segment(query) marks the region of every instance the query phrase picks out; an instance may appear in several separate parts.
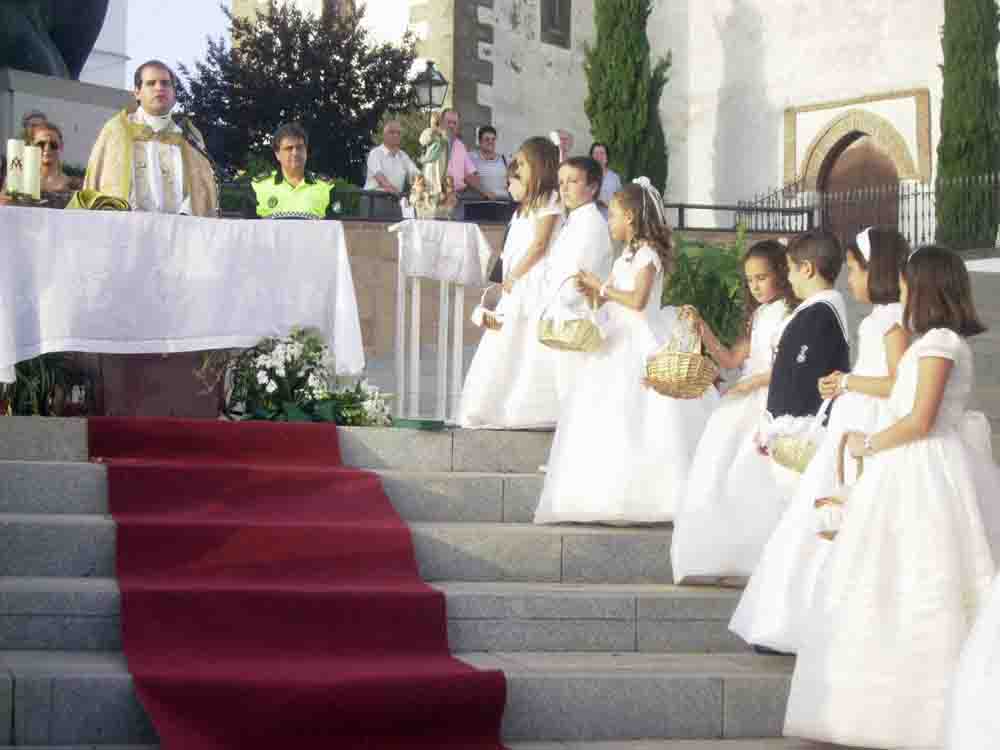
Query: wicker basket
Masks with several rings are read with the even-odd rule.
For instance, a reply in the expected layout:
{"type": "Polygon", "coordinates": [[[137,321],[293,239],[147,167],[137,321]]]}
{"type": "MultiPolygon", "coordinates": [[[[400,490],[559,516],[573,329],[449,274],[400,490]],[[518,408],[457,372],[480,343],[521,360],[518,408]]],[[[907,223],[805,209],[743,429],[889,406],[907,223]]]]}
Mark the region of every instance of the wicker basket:
{"type": "MultiPolygon", "coordinates": [[[[836,537],[839,529],[847,498],[845,476],[845,459],[849,434],[845,433],[840,440],[837,470],[838,485],[842,490],[836,495],[820,498],[814,500],[814,508],[822,514],[821,519],[825,528],[820,529],[817,533],[819,537],[828,541],[833,541],[836,537]]],[[[858,478],[863,474],[863,457],[856,457],[856,461],[858,478]]]]}
{"type": "Polygon", "coordinates": [[[778,464],[797,473],[804,473],[810,462],[816,453],[825,433],[824,422],[831,406],[833,400],[827,399],[821,405],[820,409],[814,417],[806,417],[800,418],[809,422],[809,428],[796,434],[774,436],[768,442],[768,451],[772,459],[778,464]]]}
{"type": "Polygon", "coordinates": [[[481,297],[480,304],[474,309],[470,319],[477,326],[493,331],[501,331],[503,324],[503,319],[502,314],[498,313],[495,309],[490,309],[486,307],[486,296],[490,290],[500,288],[498,284],[490,284],[485,288],[481,297]]]}
{"type": "MultiPolygon", "coordinates": [[[[603,337],[595,318],[593,303],[588,308],[588,317],[571,319],[560,321],[547,317],[548,305],[543,309],[538,324],[537,333],[539,342],[548,347],[562,351],[594,352],[603,344],[603,337]]],[[[556,290],[555,299],[566,282],[574,279],[576,275],[565,278],[556,290]]]]}
{"type": "Polygon", "coordinates": [[[693,399],[701,397],[713,384],[718,376],[718,367],[711,359],[701,353],[701,338],[692,328],[683,339],[676,333],[667,344],[648,359],[646,367],[646,378],[650,385],[660,394],[679,399],[693,399]]]}

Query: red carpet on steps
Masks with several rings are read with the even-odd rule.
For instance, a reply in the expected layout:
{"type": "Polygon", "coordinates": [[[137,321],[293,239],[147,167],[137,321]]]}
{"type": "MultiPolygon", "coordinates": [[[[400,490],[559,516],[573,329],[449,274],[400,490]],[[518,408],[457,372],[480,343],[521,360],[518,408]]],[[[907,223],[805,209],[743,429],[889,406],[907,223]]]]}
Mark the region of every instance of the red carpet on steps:
{"type": "Polygon", "coordinates": [[[336,427],[316,424],[230,423],[205,420],[97,418],[89,420],[90,456],[107,464],[110,507],[117,524],[117,575],[122,594],[123,647],[141,699],[156,727],[164,750],[497,750],[506,685],[502,673],[476,670],[451,657],[448,648],[444,597],[419,578],[409,531],[387,499],[376,474],[342,467],[336,427]]]}

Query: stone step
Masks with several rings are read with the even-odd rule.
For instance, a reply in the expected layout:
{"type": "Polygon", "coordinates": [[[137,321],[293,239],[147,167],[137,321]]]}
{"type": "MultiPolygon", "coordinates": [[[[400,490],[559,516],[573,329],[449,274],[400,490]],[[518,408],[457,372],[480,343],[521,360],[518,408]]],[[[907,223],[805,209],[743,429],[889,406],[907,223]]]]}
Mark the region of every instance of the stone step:
{"type": "MultiPolygon", "coordinates": [[[[749,654],[729,655],[598,654],[524,654],[502,652],[489,654],[464,654],[459,657],[475,667],[503,669],[507,677],[507,701],[503,725],[504,738],[513,741],[621,740],[638,737],[690,739],[774,737],[780,736],[792,664],[791,658],[749,654]]],[[[55,745],[155,743],[155,734],[135,694],[122,654],[39,651],[0,651],[0,742],[11,742],[10,729],[20,745],[55,745]]]]}
{"type": "MultiPolygon", "coordinates": [[[[421,575],[428,581],[505,581],[582,583],[671,583],[669,551],[671,532],[668,527],[619,528],[492,523],[414,523],[410,525],[421,575]]],[[[0,514],[0,570],[13,577],[30,576],[85,578],[114,576],[115,525],[111,517],[99,515],[0,514]]]]}
{"type": "MultiPolygon", "coordinates": [[[[728,631],[728,622],[740,594],[739,590],[661,585],[629,585],[442,582],[434,585],[446,595],[450,644],[453,651],[540,651],[686,653],[747,651],[744,643],[728,631]]],[[[121,647],[119,588],[111,578],[0,578],[0,642],[8,649],[59,650],[116,650],[121,647]]]]}
{"type": "MultiPolygon", "coordinates": [[[[553,433],[548,431],[473,430],[451,429],[439,431],[426,431],[395,428],[342,427],[339,434],[343,463],[361,468],[432,472],[479,472],[534,473],[547,461],[553,433]]],[[[86,461],[88,457],[86,420],[70,418],[5,417],[0,420],[0,460],[55,461],[86,461]]]]}
{"type": "MultiPolygon", "coordinates": [[[[462,472],[415,472],[379,469],[385,490],[396,509],[405,520],[420,522],[531,522],[541,492],[544,476],[538,473],[462,472]]],[[[0,461],[0,513],[108,514],[106,471],[105,465],[84,462],[0,461]]]]}

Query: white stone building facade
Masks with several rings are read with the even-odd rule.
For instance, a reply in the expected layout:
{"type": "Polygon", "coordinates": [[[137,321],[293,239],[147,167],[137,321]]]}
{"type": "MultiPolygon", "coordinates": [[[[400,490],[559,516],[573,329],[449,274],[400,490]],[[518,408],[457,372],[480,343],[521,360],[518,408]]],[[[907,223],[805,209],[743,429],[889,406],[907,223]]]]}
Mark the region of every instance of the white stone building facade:
{"type": "MultiPolygon", "coordinates": [[[[660,108],[670,150],[669,200],[690,203],[733,203],[791,183],[822,190],[846,189],[859,179],[931,180],[934,174],[941,98],[941,29],[944,21],[943,0],[846,0],[833,4],[796,0],[656,0],[647,29],[654,55],[672,54],[670,77],[660,108]]],[[[588,90],[583,68],[585,45],[594,41],[593,0],[410,0],[411,27],[421,40],[419,53],[434,59],[453,83],[454,102],[466,120],[467,137],[475,125],[491,122],[499,131],[501,149],[511,152],[523,138],[563,126],[575,134],[577,152],[585,153],[592,139],[583,105],[588,90]],[[569,36],[546,41],[546,28],[562,19],[569,36]]]]}

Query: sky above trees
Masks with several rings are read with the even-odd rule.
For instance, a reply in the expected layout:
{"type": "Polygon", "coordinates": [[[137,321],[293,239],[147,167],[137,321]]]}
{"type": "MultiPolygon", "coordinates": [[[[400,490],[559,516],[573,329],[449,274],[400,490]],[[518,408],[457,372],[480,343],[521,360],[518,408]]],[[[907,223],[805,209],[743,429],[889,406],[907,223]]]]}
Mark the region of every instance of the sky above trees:
{"type": "MultiPolygon", "coordinates": [[[[127,65],[125,86],[129,86],[135,67],[150,58],[159,58],[172,65],[180,61],[192,69],[195,59],[204,59],[207,51],[206,37],[228,36],[227,20],[216,0],[129,0],[127,43],[127,53],[131,59],[127,65]]],[[[366,0],[367,9],[366,20],[373,34],[380,40],[395,41],[403,34],[408,13],[408,3],[404,0],[366,0]]]]}

